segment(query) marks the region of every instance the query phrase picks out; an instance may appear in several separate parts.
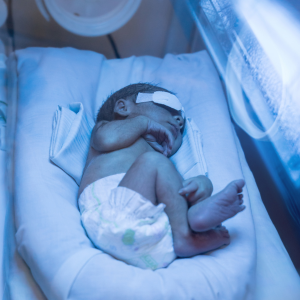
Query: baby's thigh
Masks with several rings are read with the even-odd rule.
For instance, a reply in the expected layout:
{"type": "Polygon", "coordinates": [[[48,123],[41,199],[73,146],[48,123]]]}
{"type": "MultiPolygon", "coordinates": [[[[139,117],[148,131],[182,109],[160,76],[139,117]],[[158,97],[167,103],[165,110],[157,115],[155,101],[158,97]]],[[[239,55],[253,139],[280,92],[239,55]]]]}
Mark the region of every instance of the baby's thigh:
{"type": "Polygon", "coordinates": [[[152,152],[147,152],[139,156],[135,162],[132,168],[136,173],[140,172],[141,177],[150,177],[152,181],[159,179],[164,181],[168,179],[174,180],[174,177],[182,183],[183,179],[175,167],[171,160],[159,152],[154,151],[152,152]]]}
{"type": "Polygon", "coordinates": [[[139,156],[132,165],[127,172],[123,178],[119,185],[120,186],[126,187],[135,191],[139,193],[143,196],[149,200],[154,204],[157,202],[156,199],[155,184],[157,171],[158,161],[160,161],[160,157],[157,157],[154,151],[154,155],[150,151],[139,156]]]}

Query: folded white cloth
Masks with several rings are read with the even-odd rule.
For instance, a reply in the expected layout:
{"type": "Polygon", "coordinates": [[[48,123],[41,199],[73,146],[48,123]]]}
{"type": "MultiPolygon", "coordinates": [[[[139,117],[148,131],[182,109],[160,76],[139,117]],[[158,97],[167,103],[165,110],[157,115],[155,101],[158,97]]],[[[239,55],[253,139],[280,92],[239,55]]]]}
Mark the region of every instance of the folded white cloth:
{"type": "Polygon", "coordinates": [[[208,176],[208,172],[206,162],[204,156],[202,147],[202,143],[200,131],[196,124],[191,118],[187,118],[183,135],[183,141],[181,146],[179,149],[170,159],[173,162],[177,169],[184,179],[186,179],[200,175],[204,175],[208,176]]]}
{"type": "Polygon", "coordinates": [[[173,246],[173,241],[170,223],[168,217],[164,211],[165,205],[161,203],[156,206],[137,192],[127,188],[117,186],[126,173],[122,173],[106,177],[98,180],[85,188],[78,201],[81,214],[81,219],[84,226],[89,237],[97,247],[116,258],[132,265],[145,269],[156,269],[168,266],[176,257],[173,246]]]}
{"type": "Polygon", "coordinates": [[[88,153],[91,133],[95,123],[93,119],[85,113],[82,103],[71,103],[67,109],[59,105],[53,118],[53,127],[50,146],[50,160],[62,169],[74,179],[79,186],[81,179],[88,153]]]}
{"type": "MultiPolygon", "coordinates": [[[[71,103],[68,108],[58,106],[54,116],[52,134],[50,148],[50,160],[62,169],[74,179],[79,186],[81,179],[89,149],[91,132],[95,123],[92,117],[85,113],[82,103],[71,103]]],[[[197,126],[191,118],[187,118],[185,128],[183,135],[183,141],[181,146],[177,152],[170,159],[175,165],[180,174],[186,179],[200,174],[208,176],[207,168],[203,152],[200,131],[197,126]]]]}

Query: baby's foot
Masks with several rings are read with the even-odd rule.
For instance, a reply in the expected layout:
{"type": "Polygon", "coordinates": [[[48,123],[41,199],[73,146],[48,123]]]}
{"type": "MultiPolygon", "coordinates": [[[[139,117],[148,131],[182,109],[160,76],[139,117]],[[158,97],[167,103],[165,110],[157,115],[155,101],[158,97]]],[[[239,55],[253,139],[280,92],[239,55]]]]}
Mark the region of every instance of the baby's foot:
{"type": "Polygon", "coordinates": [[[193,233],[192,231],[188,237],[177,239],[177,244],[174,239],[174,248],[175,252],[178,257],[188,257],[196,255],[207,252],[218,248],[224,245],[228,245],[230,242],[230,238],[229,234],[227,230],[224,226],[217,226],[216,228],[205,232],[193,233]]]}
{"type": "Polygon", "coordinates": [[[245,209],[245,205],[243,205],[243,195],[239,193],[242,193],[242,189],[245,184],[244,180],[235,180],[227,185],[225,189],[218,193],[191,207],[188,212],[188,219],[191,227],[194,231],[199,232],[206,231],[215,227],[220,224],[224,221],[234,216],[245,209]]]}

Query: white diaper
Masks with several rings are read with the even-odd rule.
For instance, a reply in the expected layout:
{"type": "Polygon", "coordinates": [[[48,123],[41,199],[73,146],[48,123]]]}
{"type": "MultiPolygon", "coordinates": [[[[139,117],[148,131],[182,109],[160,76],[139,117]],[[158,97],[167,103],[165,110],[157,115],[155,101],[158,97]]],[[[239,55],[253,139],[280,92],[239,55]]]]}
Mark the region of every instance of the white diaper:
{"type": "Polygon", "coordinates": [[[171,228],[168,217],[164,211],[165,204],[154,205],[148,200],[138,193],[130,189],[117,186],[125,175],[124,173],[106,177],[97,181],[86,187],[80,196],[79,201],[82,222],[89,237],[95,245],[95,246],[116,258],[132,265],[145,269],[149,268],[153,270],[168,266],[176,257],[173,246],[173,241],[171,228]]]}

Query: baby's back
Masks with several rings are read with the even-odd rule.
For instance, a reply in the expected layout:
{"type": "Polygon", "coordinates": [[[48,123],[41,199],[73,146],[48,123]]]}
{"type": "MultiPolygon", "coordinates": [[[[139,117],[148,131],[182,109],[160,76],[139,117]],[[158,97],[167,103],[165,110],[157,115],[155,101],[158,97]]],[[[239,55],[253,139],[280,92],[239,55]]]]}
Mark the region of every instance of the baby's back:
{"type": "Polygon", "coordinates": [[[79,190],[78,197],[87,186],[96,181],[102,178],[112,175],[122,173],[126,173],[138,157],[143,153],[151,151],[155,151],[143,138],[139,138],[136,142],[129,147],[106,153],[101,153],[97,151],[90,147],[88,156],[85,168],[83,174],[79,190]]]}

